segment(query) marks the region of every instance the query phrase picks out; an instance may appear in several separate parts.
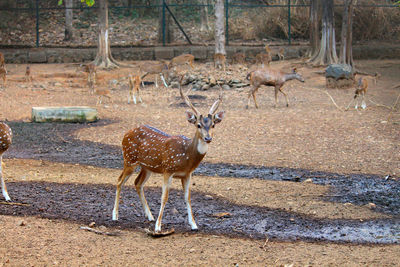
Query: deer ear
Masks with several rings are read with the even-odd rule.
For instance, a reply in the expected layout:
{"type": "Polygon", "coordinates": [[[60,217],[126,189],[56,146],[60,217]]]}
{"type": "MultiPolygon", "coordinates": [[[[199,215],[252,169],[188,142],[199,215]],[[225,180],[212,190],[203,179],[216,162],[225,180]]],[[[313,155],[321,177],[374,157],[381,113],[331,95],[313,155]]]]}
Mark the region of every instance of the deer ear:
{"type": "Polygon", "coordinates": [[[197,118],[195,114],[189,111],[186,111],[187,119],[189,122],[190,123],[195,124],[197,122],[197,118]]]}
{"type": "Polygon", "coordinates": [[[293,68],[292,71],[293,73],[297,73],[297,68],[293,68]]]}
{"type": "Polygon", "coordinates": [[[214,115],[214,123],[216,124],[221,122],[224,117],[224,113],[226,112],[223,111],[222,111],[218,112],[218,113],[214,115]]]}

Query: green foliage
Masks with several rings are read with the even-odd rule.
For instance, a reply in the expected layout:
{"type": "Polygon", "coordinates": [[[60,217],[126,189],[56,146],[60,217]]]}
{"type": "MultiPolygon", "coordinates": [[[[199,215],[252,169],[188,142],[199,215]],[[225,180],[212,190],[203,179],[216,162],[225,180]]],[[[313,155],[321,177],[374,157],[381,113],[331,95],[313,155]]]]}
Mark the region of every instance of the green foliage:
{"type": "MultiPolygon", "coordinates": [[[[95,1],[96,0],[81,0],[82,3],[86,3],[86,5],[90,7],[94,5],[95,1]]],[[[62,5],[63,1],[64,0],[58,0],[58,5],[62,5]]]]}

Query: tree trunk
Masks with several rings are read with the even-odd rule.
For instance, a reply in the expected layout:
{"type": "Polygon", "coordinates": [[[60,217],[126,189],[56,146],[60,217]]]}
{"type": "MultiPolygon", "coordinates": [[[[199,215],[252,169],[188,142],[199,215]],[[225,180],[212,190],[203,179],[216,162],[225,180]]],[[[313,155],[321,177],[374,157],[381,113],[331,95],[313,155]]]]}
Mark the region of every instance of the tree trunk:
{"type": "Polygon", "coordinates": [[[201,25],[200,26],[200,31],[208,31],[210,28],[208,16],[208,6],[205,6],[208,4],[208,0],[200,0],[200,4],[205,5],[200,8],[200,21],[201,25]]]}
{"type": "Polygon", "coordinates": [[[338,62],[336,50],[335,34],[334,25],[333,0],[321,0],[323,8],[322,25],[322,34],[319,52],[309,61],[315,66],[327,65],[338,62]]]}
{"type": "MultiPolygon", "coordinates": [[[[172,43],[174,40],[173,30],[171,24],[172,18],[167,10],[165,8],[165,42],[168,43],[172,43]]],[[[163,3],[164,1],[167,5],[168,4],[168,0],[160,0],[159,3],[160,3],[159,16],[158,38],[158,42],[161,43],[163,42],[163,3]]]]}
{"type": "Polygon", "coordinates": [[[73,0],[65,0],[65,8],[66,6],[65,13],[65,35],[64,39],[65,41],[69,41],[73,40],[73,8],[73,0]]]}
{"type": "Polygon", "coordinates": [[[310,48],[308,52],[308,57],[312,58],[316,56],[319,50],[318,49],[320,45],[320,21],[321,17],[320,14],[321,8],[321,4],[319,0],[312,0],[311,3],[309,20],[310,22],[309,28],[310,36],[310,48]]]}
{"type": "Polygon", "coordinates": [[[111,54],[109,38],[108,15],[108,0],[98,0],[99,6],[98,12],[99,26],[98,40],[99,40],[97,55],[93,63],[100,68],[108,69],[117,68],[119,63],[116,63],[111,54]]]}
{"type": "Polygon", "coordinates": [[[351,65],[353,68],[355,67],[353,59],[352,50],[352,33],[353,15],[354,5],[356,4],[357,0],[345,0],[344,3],[343,19],[342,23],[341,36],[340,59],[340,63],[345,64],[351,65]]]}
{"type": "Polygon", "coordinates": [[[222,0],[216,0],[215,7],[215,18],[216,16],[215,25],[215,53],[220,53],[226,55],[225,46],[225,22],[224,17],[225,19],[224,8],[224,1],[222,0]]]}

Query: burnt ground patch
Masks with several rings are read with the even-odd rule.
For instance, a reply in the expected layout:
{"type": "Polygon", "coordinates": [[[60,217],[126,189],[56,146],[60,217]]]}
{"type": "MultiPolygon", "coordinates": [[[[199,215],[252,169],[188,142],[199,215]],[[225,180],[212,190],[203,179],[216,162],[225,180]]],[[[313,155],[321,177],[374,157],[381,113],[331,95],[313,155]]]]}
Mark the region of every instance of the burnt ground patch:
{"type": "MultiPolygon", "coordinates": [[[[398,242],[400,233],[400,184],[397,180],[386,179],[373,175],[356,174],[346,175],[295,169],[227,164],[212,164],[203,162],[196,171],[197,175],[246,178],[256,178],[268,180],[286,180],[296,182],[311,178],[315,184],[331,185],[331,191],[324,201],[349,202],[360,206],[372,202],[377,205],[377,211],[392,215],[393,220],[373,220],[365,222],[346,220],[320,220],[307,218],[285,212],[263,208],[233,205],[223,200],[206,201],[200,193],[193,193],[193,206],[198,223],[203,226],[202,231],[206,232],[262,238],[266,235],[282,239],[317,239],[337,241],[372,242],[398,242]],[[219,211],[234,214],[234,216],[215,222],[215,218],[210,218],[210,212],[215,213],[219,211]]],[[[113,224],[109,219],[112,207],[114,187],[101,185],[96,186],[82,185],[67,185],[36,183],[11,183],[9,191],[13,190],[13,197],[19,201],[33,204],[29,207],[1,207],[2,214],[33,215],[79,221],[84,223],[98,220],[103,225],[117,225],[128,228],[146,227],[136,193],[131,189],[127,189],[123,198],[126,203],[133,203],[137,211],[133,212],[134,208],[121,206],[121,221],[117,224],[113,224]],[[47,212],[39,206],[47,207],[47,212]],[[20,192],[14,196],[14,190],[20,192]],[[81,199],[82,195],[89,197],[81,199]]],[[[11,158],[28,158],[112,168],[121,168],[123,164],[120,147],[75,139],[72,133],[80,128],[103,126],[112,122],[107,120],[88,124],[36,123],[8,122],[14,133],[14,144],[5,156],[11,158]]],[[[179,215],[173,215],[167,210],[168,215],[163,222],[167,225],[172,224],[182,230],[187,230],[184,206],[178,206],[179,215]]],[[[158,189],[149,189],[148,194],[149,203],[153,202],[154,215],[158,213],[160,193],[158,189]]],[[[181,193],[172,191],[171,198],[178,198],[181,193]]],[[[183,205],[182,196],[175,202],[183,205]]]]}
{"type": "MultiPolygon", "coordinates": [[[[268,238],[283,240],[325,241],[368,243],[398,243],[400,236],[400,221],[395,219],[385,220],[374,220],[363,222],[356,220],[338,220],[316,219],[278,210],[253,206],[236,205],[224,199],[206,196],[199,192],[192,192],[192,203],[195,217],[202,233],[261,239],[268,238]],[[230,215],[226,217],[218,218],[212,215],[227,211],[230,215]]],[[[0,205],[0,213],[5,215],[24,216],[35,216],[52,219],[60,219],[82,224],[88,224],[93,221],[98,225],[121,229],[138,230],[145,228],[153,228],[155,224],[146,222],[139,199],[134,188],[129,186],[125,187],[122,192],[118,222],[112,222],[111,216],[114,200],[115,187],[111,185],[97,185],[65,184],[42,182],[21,182],[19,183],[8,183],[9,191],[13,193],[13,200],[24,203],[30,206],[22,206],[0,205]]],[[[190,228],[187,222],[187,214],[182,191],[171,190],[170,197],[165,209],[163,224],[163,229],[174,228],[180,232],[189,232],[190,228]]],[[[157,215],[160,204],[161,188],[146,188],[146,195],[153,215],[157,215]]]]}

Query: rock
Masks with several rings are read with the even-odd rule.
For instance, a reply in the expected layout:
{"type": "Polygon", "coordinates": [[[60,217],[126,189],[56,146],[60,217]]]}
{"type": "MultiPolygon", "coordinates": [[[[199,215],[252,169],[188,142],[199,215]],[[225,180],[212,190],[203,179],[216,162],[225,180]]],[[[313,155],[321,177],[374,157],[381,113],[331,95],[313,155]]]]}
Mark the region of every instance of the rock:
{"type": "Polygon", "coordinates": [[[173,207],[172,212],[174,215],[179,214],[179,212],[175,207],[174,209],[173,207]]]}
{"type": "Polygon", "coordinates": [[[173,88],[179,88],[179,82],[171,82],[170,87],[173,88]]]}
{"type": "Polygon", "coordinates": [[[249,83],[239,83],[231,85],[236,88],[241,88],[246,87],[250,85],[249,83]]]}
{"type": "Polygon", "coordinates": [[[25,226],[26,224],[26,222],[22,220],[21,220],[16,224],[19,226],[25,226]]]}
{"type": "Polygon", "coordinates": [[[326,68],[326,72],[325,74],[326,78],[330,78],[329,77],[333,78],[337,80],[342,79],[349,79],[353,80],[354,78],[354,74],[353,70],[351,66],[346,64],[331,64],[326,68]]]}
{"type": "Polygon", "coordinates": [[[91,227],[93,227],[97,224],[95,222],[91,222],[91,224],[90,222],[88,226],[91,227]]]}
{"type": "Polygon", "coordinates": [[[222,84],[222,89],[225,90],[230,90],[231,88],[229,85],[225,84],[223,86],[222,84]]]}
{"type": "Polygon", "coordinates": [[[310,178],[307,179],[302,182],[307,183],[313,183],[313,180],[310,178]]]}
{"type": "Polygon", "coordinates": [[[375,204],[371,202],[365,205],[365,206],[370,209],[376,209],[376,204],[375,204]]]}
{"type": "Polygon", "coordinates": [[[210,85],[206,84],[204,84],[201,89],[201,90],[205,91],[210,89],[210,85]]]}
{"type": "Polygon", "coordinates": [[[78,106],[76,107],[32,107],[32,121],[35,122],[92,122],[97,120],[97,109],[83,106],[80,107],[78,106]]]}
{"type": "Polygon", "coordinates": [[[205,195],[205,199],[208,200],[213,200],[213,197],[210,195],[205,195]]]}

